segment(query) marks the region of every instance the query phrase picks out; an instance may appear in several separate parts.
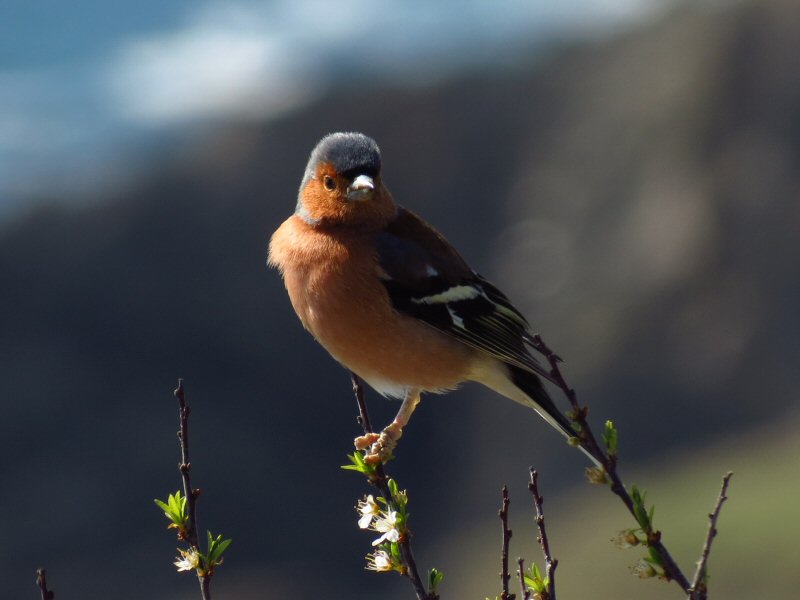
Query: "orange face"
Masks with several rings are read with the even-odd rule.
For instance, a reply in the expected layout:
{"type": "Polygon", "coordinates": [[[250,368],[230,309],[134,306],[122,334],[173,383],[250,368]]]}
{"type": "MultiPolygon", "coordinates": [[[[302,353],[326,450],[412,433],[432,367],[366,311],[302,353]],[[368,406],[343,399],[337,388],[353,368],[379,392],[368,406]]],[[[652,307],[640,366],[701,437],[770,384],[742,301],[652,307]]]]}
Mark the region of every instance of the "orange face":
{"type": "Polygon", "coordinates": [[[381,182],[380,175],[373,177],[363,174],[356,174],[351,177],[339,174],[330,163],[322,162],[316,168],[313,175],[301,191],[298,215],[313,227],[330,227],[334,225],[360,228],[369,226],[379,229],[395,215],[396,209],[390,193],[381,182]]]}

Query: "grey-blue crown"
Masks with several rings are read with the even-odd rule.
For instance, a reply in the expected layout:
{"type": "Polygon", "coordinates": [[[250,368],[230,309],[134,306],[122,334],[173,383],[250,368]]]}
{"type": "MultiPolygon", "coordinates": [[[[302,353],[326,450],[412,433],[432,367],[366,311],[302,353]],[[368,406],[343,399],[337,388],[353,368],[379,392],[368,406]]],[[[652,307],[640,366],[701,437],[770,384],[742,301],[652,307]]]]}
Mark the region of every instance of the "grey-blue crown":
{"type": "Polygon", "coordinates": [[[320,162],[326,162],[332,165],[336,172],[346,177],[354,177],[358,175],[367,175],[374,177],[379,174],[381,167],[381,159],[379,147],[373,139],[361,133],[350,132],[348,133],[333,133],[326,136],[320,141],[311,153],[306,174],[306,179],[310,175],[309,171],[313,171],[320,162]]]}

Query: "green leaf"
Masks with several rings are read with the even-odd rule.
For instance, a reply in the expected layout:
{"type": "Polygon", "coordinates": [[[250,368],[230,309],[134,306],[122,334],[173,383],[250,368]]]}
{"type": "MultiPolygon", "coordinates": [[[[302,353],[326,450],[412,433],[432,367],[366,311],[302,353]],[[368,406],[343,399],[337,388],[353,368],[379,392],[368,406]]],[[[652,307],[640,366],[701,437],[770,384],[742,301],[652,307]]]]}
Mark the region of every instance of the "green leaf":
{"type": "Polygon", "coordinates": [[[221,534],[217,535],[216,537],[212,536],[211,532],[207,530],[208,546],[208,551],[206,556],[207,566],[211,568],[221,563],[221,559],[222,555],[231,543],[231,539],[223,540],[221,534]]]}
{"type": "Polygon", "coordinates": [[[649,560],[648,558],[644,559],[660,567],[663,567],[661,557],[658,553],[655,548],[649,546],[648,550],[649,556],[649,560]]]}
{"type": "Polygon", "coordinates": [[[186,513],[186,499],[179,491],[174,494],[169,495],[166,503],[157,499],[153,499],[157,506],[163,510],[166,517],[176,525],[180,527],[185,525],[189,519],[186,513]]]}
{"type": "Polygon", "coordinates": [[[524,580],[527,586],[532,589],[537,593],[541,593],[545,591],[547,586],[547,580],[542,578],[541,572],[538,566],[535,562],[532,562],[526,573],[524,573],[524,580]]]}
{"type": "Polygon", "coordinates": [[[647,510],[645,506],[645,502],[646,492],[642,492],[636,485],[631,485],[631,498],[633,502],[634,514],[637,521],[646,533],[651,529],[650,518],[647,510]]]}
{"type": "Polygon", "coordinates": [[[222,555],[232,542],[232,539],[226,539],[221,541],[218,545],[215,550],[215,557],[218,558],[222,556],[222,555]]]}
{"type": "Polygon", "coordinates": [[[376,469],[375,466],[365,462],[362,454],[358,452],[354,452],[353,454],[348,454],[347,457],[351,464],[341,466],[342,469],[347,470],[351,470],[359,472],[369,477],[374,477],[376,469]]]}
{"type": "Polygon", "coordinates": [[[429,592],[434,593],[436,592],[437,588],[444,578],[444,573],[435,568],[431,568],[428,573],[428,586],[429,592]]]}
{"type": "Polygon", "coordinates": [[[361,470],[362,466],[364,463],[362,458],[360,454],[356,452],[356,453],[346,455],[351,464],[341,466],[342,469],[353,470],[361,470]]]}
{"type": "Polygon", "coordinates": [[[609,455],[614,455],[617,453],[618,439],[618,433],[612,421],[607,419],[602,437],[609,455]]]}
{"type": "Polygon", "coordinates": [[[395,562],[398,564],[402,564],[403,562],[399,544],[395,542],[389,542],[389,553],[392,557],[394,563],[395,562]]]}
{"type": "Polygon", "coordinates": [[[636,484],[631,484],[631,497],[634,503],[637,504],[641,503],[642,495],[640,490],[636,484]]]}

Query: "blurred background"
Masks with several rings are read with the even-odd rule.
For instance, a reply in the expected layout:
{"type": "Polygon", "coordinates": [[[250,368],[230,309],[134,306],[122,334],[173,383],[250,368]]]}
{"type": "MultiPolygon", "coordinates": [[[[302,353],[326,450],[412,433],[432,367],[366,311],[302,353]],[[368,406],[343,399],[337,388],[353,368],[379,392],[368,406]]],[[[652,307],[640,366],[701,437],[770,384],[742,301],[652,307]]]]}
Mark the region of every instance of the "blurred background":
{"type": "MultiPolygon", "coordinates": [[[[212,586],[217,598],[412,598],[412,588],[400,577],[363,571],[372,536],[357,529],[354,504],[369,489],[360,477],[339,469],[359,430],[348,375],[300,328],[277,273],[264,266],[268,237],[292,211],[308,152],[328,131],[363,130],[382,145],[385,180],[400,203],[422,214],[452,240],[477,270],[504,290],[566,362],[565,371],[598,428],[609,417],[619,426],[622,476],[648,490],[665,542],[687,574],[693,572],[723,473],[735,471],[709,567],[713,598],[790,598],[800,585],[797,544],[800,309],[800,5],[794,0],[607,0],[426,2],[234,0],[45,3],[10,0],[0,5],[0,283],[0,573],[6,598],[37,598],[34,569],[44,565],[58,598],[198,598],[196,579],[173,569],[176,541],[152,500],[179,489],[175,380],[184,377],[192,415],[193,482],[204,490],[199,505],[199,526],[235,540],[212,586]]],[[[442,598],[499,595],[500,487],[510,485],[514,556],[540,561],[527,486],[528,466],[539,469],[552,548],[559,561],[558,592],[566,598],[682,598],[676,585],[636,579],[629,571],[642,552],[615,548],[610,539],[633,522],[609,493],[583,481],[584,460],[536,415],[479,387],[467,386],[453,394],[423,399],[390,471],[410,493],[418,564],[445,570],[442,598]]],[[[398,406],[369,393],[373,421],[387,423],[398,406]]]]}

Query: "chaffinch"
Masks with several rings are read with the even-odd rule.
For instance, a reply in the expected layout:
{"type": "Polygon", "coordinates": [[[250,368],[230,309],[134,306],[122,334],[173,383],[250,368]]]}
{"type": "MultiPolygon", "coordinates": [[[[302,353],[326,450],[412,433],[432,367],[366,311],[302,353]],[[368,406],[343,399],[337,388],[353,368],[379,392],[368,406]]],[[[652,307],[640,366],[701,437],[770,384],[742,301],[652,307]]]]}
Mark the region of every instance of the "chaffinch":
{"type": "Polygon", "coordinates": [[[527,321],[502,292],[470,268],[450,243],[437,231],[412,212],[396,205],[381,176],[381,154],[375,141],[361,133],[334,133],[323,138],[312,151],[300,187],[296,211],[272,235],[267,263],[281,271],[292,305],[303,325],[335,359],[383,395],[403,399],[398,415],[380,434],[355,439],[357,447],[369,449],[367,458],[376,463],[388,459],[423,392],[442,393],[453,389],[465,381],[475,381],[534,410],[566,437],[577,436],[572,426],[551,400],[539,377],[551,377],[527,349],[532,342],[527,321]]]}

